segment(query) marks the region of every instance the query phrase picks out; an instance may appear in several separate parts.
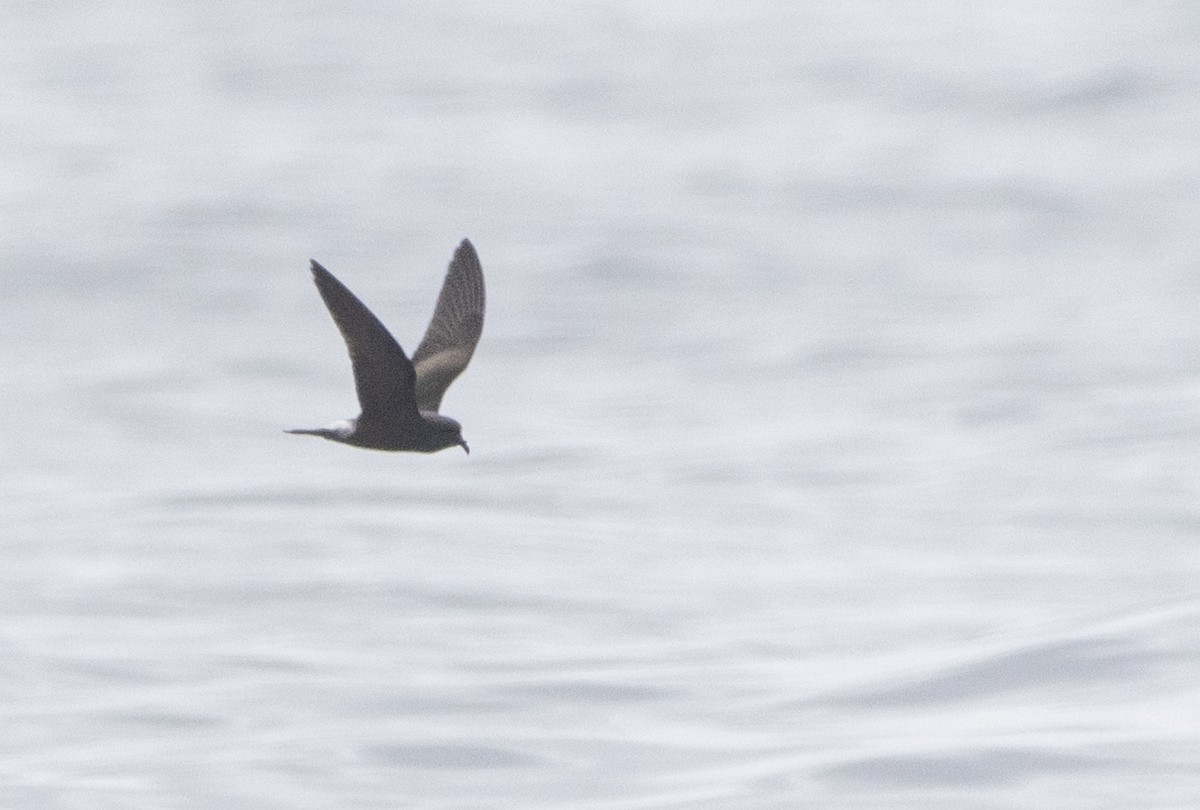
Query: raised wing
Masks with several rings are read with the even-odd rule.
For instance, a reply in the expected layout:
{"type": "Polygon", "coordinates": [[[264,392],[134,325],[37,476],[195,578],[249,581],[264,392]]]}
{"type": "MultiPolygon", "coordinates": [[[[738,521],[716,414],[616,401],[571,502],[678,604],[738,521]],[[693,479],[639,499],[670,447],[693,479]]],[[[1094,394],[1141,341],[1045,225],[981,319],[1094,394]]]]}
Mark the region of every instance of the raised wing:
{"type": "Polygon", "coordinates": [[[433,317],[413,358],[416,374],[416,401],[420,410],[436,412],[449,385],[468,365],[482,332],[485,306],[485,290],[481,266],[476,252],[469,240],[464,239],[452,258],[439,296],[433,317]]]}
{"type": "Polygon", "coordinates": [[[351,361],[363,418],[404,422],[419,420],[414,397],[415,383],[414,368],[401,347],[384,326],[356,296],[314,259],[311,263],[315,283],[346,344],[351,361]]]}

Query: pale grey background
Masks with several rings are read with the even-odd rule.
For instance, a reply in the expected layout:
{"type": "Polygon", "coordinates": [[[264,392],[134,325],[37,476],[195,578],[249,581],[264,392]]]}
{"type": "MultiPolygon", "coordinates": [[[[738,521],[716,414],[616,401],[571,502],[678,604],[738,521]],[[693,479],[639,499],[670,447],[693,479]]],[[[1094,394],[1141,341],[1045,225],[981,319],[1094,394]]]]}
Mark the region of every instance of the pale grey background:
{"type": "Polygon", "coordinates": [[[0,806],[7,808],[1184,808],[1200,804],[1200,471],[1200,7],[1187,3],[950,2],[708,3],[205,3],[7,2],[0,41],[0,740],[0,806]],[[488,323],[473,365],[448,393],[444,411],[462,421],[474,454],[386,455],[283,435],[282,427],[327,423],[356,412],[345,351],[308,278],[307,259],[319,258],[363,297],[411,350],[423,331],[453,246],[466,235],[478,245],[490,286],[488,323]]]}

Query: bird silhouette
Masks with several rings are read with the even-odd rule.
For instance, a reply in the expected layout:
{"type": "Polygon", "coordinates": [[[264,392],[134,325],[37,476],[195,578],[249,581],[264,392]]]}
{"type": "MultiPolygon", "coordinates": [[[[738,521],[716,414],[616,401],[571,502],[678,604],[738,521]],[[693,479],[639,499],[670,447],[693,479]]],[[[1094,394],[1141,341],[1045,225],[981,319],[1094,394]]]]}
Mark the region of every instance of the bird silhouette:
{"type": "Polygon", "coordinates": [[[292,429],[287,433],[317,436],[358,447],[390,451],[433,452],[456,445],[470,452],[457,421],[438,412],[446,390],[469,363],[482,332],[485,304],[485,291],[481,265],[473,245],[464,238],[452,257],[431,322],[411,361],[399,344],[374,314],[352,292],[314,259],[310,262],[315,284],[346,344],[351,361],[361,413],[356,419],[344,420],[324,428],[292,429]]]}

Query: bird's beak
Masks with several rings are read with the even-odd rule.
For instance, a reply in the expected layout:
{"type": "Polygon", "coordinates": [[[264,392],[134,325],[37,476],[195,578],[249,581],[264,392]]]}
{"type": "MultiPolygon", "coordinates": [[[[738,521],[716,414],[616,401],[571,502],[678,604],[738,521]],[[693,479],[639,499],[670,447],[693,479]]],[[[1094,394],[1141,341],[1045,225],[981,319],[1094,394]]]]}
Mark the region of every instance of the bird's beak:
{"type": "Polygon", "coordinates": [[[470,452],[467,442],[465,440],[461,440],[460,445],[469,456],[470,452]]]}

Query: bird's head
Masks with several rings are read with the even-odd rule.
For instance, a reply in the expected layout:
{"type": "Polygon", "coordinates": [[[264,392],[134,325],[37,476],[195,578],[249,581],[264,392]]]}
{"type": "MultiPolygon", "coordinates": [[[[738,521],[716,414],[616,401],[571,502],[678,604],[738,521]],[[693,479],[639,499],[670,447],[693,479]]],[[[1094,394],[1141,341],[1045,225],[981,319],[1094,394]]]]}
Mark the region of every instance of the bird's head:
{"type": "Polygon", "coordinates": [[[469,454],[470,450],[462,435],[460,423],[453,419],[439,414],[422,413],[433,434],[435,446],[432,450],[438,450],[453,446],[460,446],[469,454]]]}

